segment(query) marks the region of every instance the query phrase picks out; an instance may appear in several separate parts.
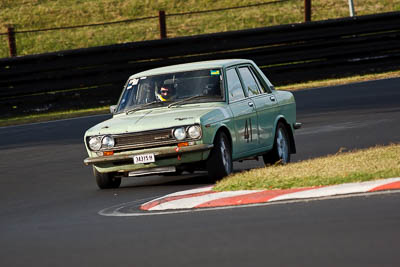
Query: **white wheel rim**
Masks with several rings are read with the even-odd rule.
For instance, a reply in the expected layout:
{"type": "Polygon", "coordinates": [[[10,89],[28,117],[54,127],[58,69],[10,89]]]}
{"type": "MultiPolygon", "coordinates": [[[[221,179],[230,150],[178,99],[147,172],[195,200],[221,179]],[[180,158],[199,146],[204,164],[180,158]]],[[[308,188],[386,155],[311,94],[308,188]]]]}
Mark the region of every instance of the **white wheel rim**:
{"type": "Polygon", "coordinates": [[[288,150],[288,146],[287,141],[282,129],[281,128],[278,130],[277,141],[277,148],[279,157],[282,161],[282,163],[287,163],[288,161],[288,154],[289,156],[288,150]]]}
{"type": "Polygon", "coordinates": [[[227,173],[230,173],[230,162],[227,148],[224,140],[221,141],[220,149],[222,158],[222,162],[225,169],[227,173]]]}

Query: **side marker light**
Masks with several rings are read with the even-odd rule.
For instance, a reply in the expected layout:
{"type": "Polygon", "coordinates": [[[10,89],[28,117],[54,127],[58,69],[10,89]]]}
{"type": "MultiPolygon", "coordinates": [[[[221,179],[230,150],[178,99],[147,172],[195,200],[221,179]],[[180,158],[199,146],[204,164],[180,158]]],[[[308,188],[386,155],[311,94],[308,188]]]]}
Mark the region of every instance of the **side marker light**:
{"type": "Polygon", "coordinates": [[[189,146],[189,143],[187,142],[181,142],[183,143],[177,143],[179,144],[176,146],[181,147],[189,146]]]}
{"type": "Polygon", "coordinates": [[[104,151],[103,154],[103,156],[110,156],[114,155],[114,151],[104,151]]]}

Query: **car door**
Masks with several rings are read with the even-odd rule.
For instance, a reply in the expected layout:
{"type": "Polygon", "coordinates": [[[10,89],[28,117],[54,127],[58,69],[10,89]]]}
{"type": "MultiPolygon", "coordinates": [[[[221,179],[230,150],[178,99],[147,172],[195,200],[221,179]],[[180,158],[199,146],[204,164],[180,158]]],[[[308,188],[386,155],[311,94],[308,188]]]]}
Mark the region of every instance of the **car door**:
{"type": "Polygon", "coordinates": [[[234,159],[251,155],[252,152],[258,148],[258,128],[257,115],[254,102],[249,98],[248,98],[244,92],[242,83],[235,67],[227,70],[227,86],[228,90],[229,106],[233,114],[234,118],[233,117],[236,133],[233,142],[232,150],[234,159]]]}
{"type": "Polygon", "coordinates": [[[245,65],[238,68],[241,77],[245,86],[247,93],[255,105],[258,120],[258,124],[259,142],[260,147],[264,147],[269,148],[273,146],[274,137],[274,133],[273,131],[275,119],[277,115],[277,101],[271,90],[269,88],[267,84],[261,80],[260,75],[257,75],[256,70],[249,65],[245,65]]]}

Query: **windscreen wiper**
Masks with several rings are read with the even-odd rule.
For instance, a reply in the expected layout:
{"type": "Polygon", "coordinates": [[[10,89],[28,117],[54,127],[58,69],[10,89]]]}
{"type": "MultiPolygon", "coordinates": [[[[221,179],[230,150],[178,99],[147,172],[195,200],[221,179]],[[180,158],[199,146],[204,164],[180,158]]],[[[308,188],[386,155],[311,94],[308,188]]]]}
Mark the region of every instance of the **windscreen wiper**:
{"type": "Polygon", "coordinates": [[[127,115],[138,110],[140,110],[146,107],[150,106],[154,104],[160,104],[160,103],[162,104],[163,102],[154,101],[149,103],[148,103],[141,105],[141,106],[130,109],[125,112],[126,114],[127,115]]]}
{"type": "Polygon", "coordinates": [[[185,102],[189,101],[196,98],[204,96],[205,95],[195,95],[181,100],[179,101],[174,102],[168,105],[168,109],[169,108],[175,105],[181,104],[185,102]]]}

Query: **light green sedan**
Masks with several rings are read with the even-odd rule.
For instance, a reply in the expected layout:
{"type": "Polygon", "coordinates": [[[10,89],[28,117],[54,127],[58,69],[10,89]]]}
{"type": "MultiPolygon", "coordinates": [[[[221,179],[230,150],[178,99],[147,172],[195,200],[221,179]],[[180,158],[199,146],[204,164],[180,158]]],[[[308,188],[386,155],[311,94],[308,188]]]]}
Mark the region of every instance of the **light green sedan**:
{"type": "Polygon", "coordinates": [[[89,157],[84,160],[85,165],[92,165],[97,184],[102,189],[120,187],[121,178],[155,174],[179,174],[184,171],[193,172],[199,170],[207,170],[210,177],[217,180],[232,173],[232,162],[262,156],[266,165],[278,162],[285,163],[290,162],[290,155],[296,152],[293,132],[302,125],[296,121],[296,106],[292,92],[276,91],[271,83],[252,60],[232,59],[190,63],[158,68],[136,74],[129,77],[117,105],[110,107],[113,117],[87,130],[84,137],[84,141],[89,157]]]}

